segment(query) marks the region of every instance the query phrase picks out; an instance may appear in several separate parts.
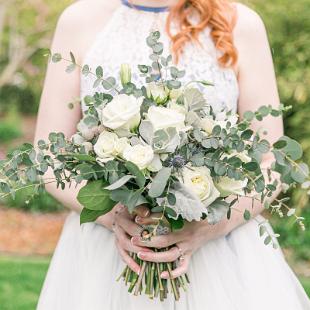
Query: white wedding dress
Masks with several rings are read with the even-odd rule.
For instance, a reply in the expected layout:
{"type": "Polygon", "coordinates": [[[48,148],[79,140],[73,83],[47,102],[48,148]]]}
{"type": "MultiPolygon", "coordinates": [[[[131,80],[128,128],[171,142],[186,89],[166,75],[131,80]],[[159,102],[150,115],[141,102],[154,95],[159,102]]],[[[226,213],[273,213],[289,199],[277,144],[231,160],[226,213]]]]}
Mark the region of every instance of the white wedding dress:
{"type": "MultiPolygon", "coordinates": [[[[114,244],[114,235],[102,226],[92,223],[79,226],[79,214],[71,213],[67,219],[59,242],[51,263],[38,304],[37,310],[193,310],[310,310],[309,300],[301,285],[287,264],[281,251],[265,245],[259,235],[257,222],[253,220],[236,229],[227,236],[205,244],[192,258],[188,274],[191,282],[187,293],[182,292],[181,301],[175,302],[172,294],[166,301],[150,300],[144,295],[137,297],[130,295],[122,282],[116,282],[117,277],[123,269],[124,265],[114,244]]],[[[164,29],[167,12],[153,13],[134,10],[122,5],[114,13],[109,22],[97,37],[84,62],[94,68],[98,65],[102,65],[106,76],[118,76],[120,63],[130,63],[134,71],[133,77],[137,83],[141,79],[136,68],[137,64],[148,64],[149,49],[144,41],[156,20],[168,53],[169,41],[164,29]]],[[[214,87],[205,88],[205,93],[210,103],[218,113],[224,108],[236,111],[238,100],[238,83],[233,70],[220,68],[217,63],[217,53],[207,28],[201,36],[202,47],[192,44],[188,44],[178,66],[187,70],[186,80],[203,79],[214,83],[214,87]]],[[[81,80],[81,96],[94,92],[92,79],[88,77],[81,80]]]]}

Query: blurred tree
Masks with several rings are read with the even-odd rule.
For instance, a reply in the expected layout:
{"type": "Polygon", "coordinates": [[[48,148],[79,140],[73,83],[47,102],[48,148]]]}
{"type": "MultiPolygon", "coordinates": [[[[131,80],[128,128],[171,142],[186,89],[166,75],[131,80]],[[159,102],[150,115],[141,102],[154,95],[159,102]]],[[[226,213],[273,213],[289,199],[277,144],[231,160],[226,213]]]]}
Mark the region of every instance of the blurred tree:
{"type": "MultiPolygon", "coordinates": [[[[12,86],[16,86],[22,93],[26,93],[25,90],[29,86],[34,95],[35,99],[38,99],[44,73],[43,67],[45,61],[42,59],[40,50],[49,46],[51,38],[58,14],[72,1],[70,0],[59,1],[47,0],[0,0],[0,110],[9,105],[7,101],[1,98],[1,93],[4,87],[12,86]]],[[[26,103],[30,109],[24,109],[24,112],[32,112],[36,109],[32,109],[30,105],[35,106],[33,101],[26,103]]],[[[7,100],[10,101],[10,96],[7,100]]]]}

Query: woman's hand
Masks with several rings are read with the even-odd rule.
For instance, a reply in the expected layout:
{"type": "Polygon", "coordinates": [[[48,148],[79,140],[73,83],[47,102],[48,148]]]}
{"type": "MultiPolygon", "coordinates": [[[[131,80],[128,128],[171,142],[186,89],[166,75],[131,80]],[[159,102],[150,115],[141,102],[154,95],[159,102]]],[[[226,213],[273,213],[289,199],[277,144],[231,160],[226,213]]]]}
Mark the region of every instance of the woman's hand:
{"type": "MultiPolygon", "coordinates": [[[[207,221],[200,221],[198,222],[194,221],[192,222],[187,222],[182,230],[177,231],[161,236],[154,236],[149,240],[143,240],[140,235],[133,236],[131,240],[132,246],[136,249],[142,246],[142,250],[138,251],[138,257],[143,260],[154,262],[174,262],[179,258],[180,262],[177,268],[173,270],[171,274],[172,278],[179,277],[187,272],[192,254],[207,242],[226,234],[225,223],[213,225],[209,225],[207,221]],[[166,248],[172,246],[168,251],[161,252],[145,251],[145,247],[152,248],[166,248]]],[[[145,218],[137,216],[136,218],[136,222],[141,225],[146,224],[152,224],[156,223],[156,216],[152,215],[151,217],[145,218]]],[[[168,272],[163,272],[161,275],[162,278],[166,279],[170,278],[168,272]]]]}
{"type": "Polygon", "coordinates": [[[115,238],[117,248],[124,262],[135,272],[139,275],[140,267],[129,254],[130,253],[147,252],[152,250],[142,246],[136,246],[131,243],[130,239],[135,236],[135,237],[139,237],[141,235],[142,229],[138,224],[134,222],[134,217],[137,216],[140,218],[144,218],[149,216],[150,212],[147,207],[142,205],[135,208],[133,215],[129,214],[127,208],[121,205],[117,205],[115,208],[114,217],[113,221],[112,228],[115,233],[116,240],[115,238]]]}

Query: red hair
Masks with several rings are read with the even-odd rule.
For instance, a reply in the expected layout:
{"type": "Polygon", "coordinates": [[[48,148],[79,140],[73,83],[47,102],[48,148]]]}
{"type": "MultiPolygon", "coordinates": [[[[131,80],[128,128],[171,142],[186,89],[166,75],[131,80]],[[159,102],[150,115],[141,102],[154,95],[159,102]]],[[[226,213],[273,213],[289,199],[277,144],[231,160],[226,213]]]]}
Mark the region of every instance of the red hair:
{"type": "Polygon", "coordinates": [[[199,34],[208,26],[211,30],[211,36],[216,48],[222,53],[218,60],[221,65],[226,66],[232,66],[236,64],[238,56],[236,48],[233,41],[233,29],[235,25],[236,17],[236,13],[235,8],[229,0],[179,0],[177,4],[173,7],[172,7],[168,16],[166,28],[172,42],[172,51],[174,54],[177,62],[186,43],[193,40],[199,43],[199,34]],[[199,18],[198,23],[193,24],[189,18],[192,13],[199,13],[199,18]],[[172,22],[178,26],[178,31],[175,35],[171,33],[171,28],[172,22]]]}

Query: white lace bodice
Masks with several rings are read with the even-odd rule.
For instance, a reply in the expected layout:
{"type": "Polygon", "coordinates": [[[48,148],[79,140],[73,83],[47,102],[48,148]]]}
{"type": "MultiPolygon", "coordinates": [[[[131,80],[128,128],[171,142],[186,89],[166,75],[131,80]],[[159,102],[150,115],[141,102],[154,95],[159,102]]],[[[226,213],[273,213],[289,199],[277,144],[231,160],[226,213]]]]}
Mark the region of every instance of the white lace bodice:
{"type": "MultiPolygon", "coordinates": [[[[150,64],[149,56],[151,51],[144,41],[154,27],[154,22],[162,35],[160,41],[164,43],[166,57],[169,52],[169,38],[165,31],[165,25],[168,12],[155,13],[140,11],[121,5],[113,14],[108,23],[98,35],[94,43],[86,55],[84,60],[84,64],[88,64],[94,71],[98,65],[103,67],[105,77],[112,76],[117,78],[119,75],[119,68],[122,63],[129,63],[132,68],[134,82],[138,85],[145,81],[141,78],[137,66],[139,64],[150,64]]],[[[223,68],[219,66],[217,61],[218,53],[210,36],[210,29],[206,28],[201,34],[200,39],[202,46],[194,43],[188,43],[185,48],[179,62],[178,67],[186,70],[186,75],[183,79],[184,83],[190,80],[207,80],[215,85],[211,87],[202,87],[208,101],[216,111],[220,111],[224,109],[236,111],[239,93],[237,80],[234,71],[228,68],[223,68]]],[[[93,94],[101,88],[93,89],[94,78],[90,75],[81,79],[81,96],[83,99],[86,95],[93,94]]]]}

